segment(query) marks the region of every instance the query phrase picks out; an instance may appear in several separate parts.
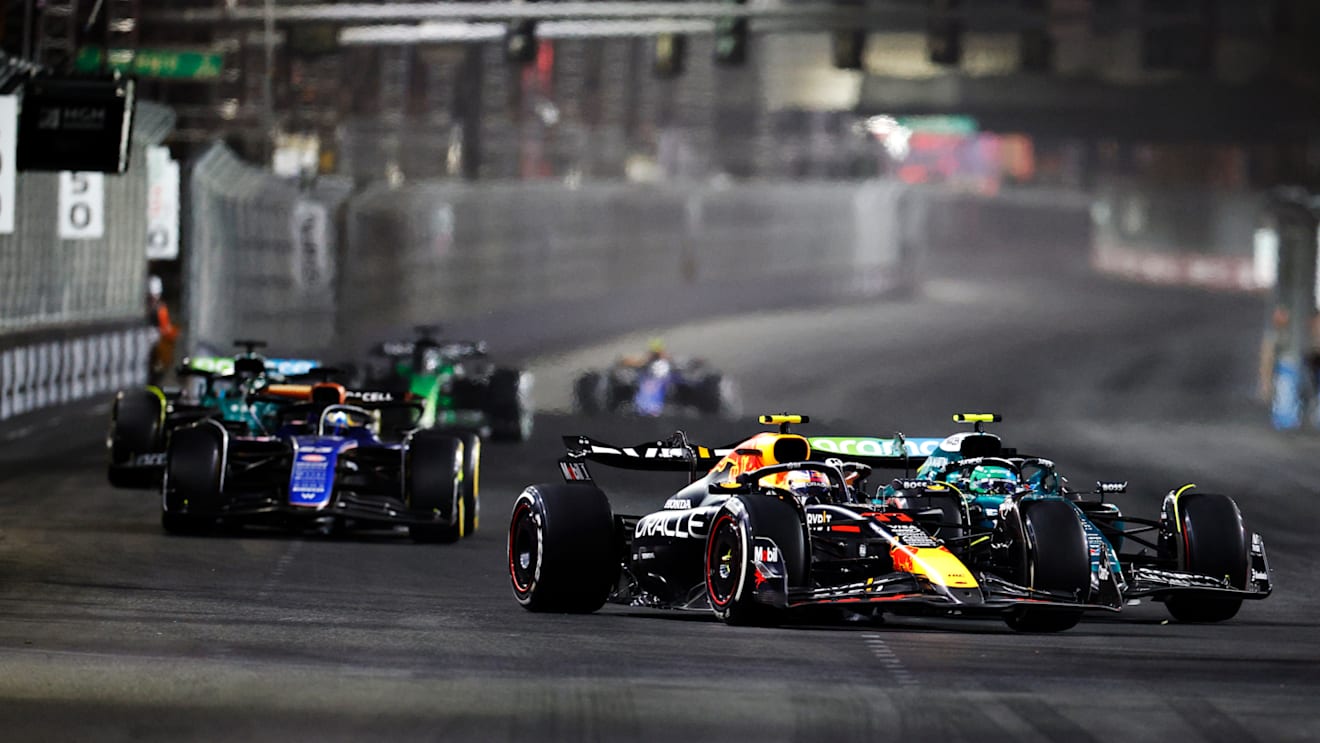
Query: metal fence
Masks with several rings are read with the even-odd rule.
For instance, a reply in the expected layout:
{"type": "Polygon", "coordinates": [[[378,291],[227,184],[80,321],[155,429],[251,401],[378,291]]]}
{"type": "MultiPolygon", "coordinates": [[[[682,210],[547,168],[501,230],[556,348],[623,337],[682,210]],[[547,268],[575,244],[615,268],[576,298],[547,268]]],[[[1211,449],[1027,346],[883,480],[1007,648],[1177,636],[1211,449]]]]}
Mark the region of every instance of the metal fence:
{"type": "Polygon", "coordinates": [[[122,175],[105,177],[105,233],[101,239],[62,240],[57,235],[58,174],[27,172],[18,175],[15,232],[0,236],[0,339],[11,333],[89,323],[142,318],[144,311],[147,181],[144,147],[162,142],[173,123],[173,114],[168,108],[143,102],[137,105],[130,169],[122,175]]]}
{"type": "Polygon", "coordinates": [[[263,337],[282,353],[354,353],[381,334],[412,324],[520,314],[525,319],[552,313],[586,313],[582,301],[626,300],[640,292],[765,291],[749,282],[791,277],[797,282],[817,278],[831,291],[874,291],[892,280],[903,260],[900,199],[904,186],[888,182],[748,184],[722,186],[642,185],[612,182],[571,187],[550,182],[419,182],[397,187],[381,184],[350,198],[347,182],[323,179],[307,187],[246,165],[218,145],[193,166],[190,242],[187,272],[191,345],[226,346],[234,337],[263,337]],[[327,218],[307,230],[308,214],[327,218]]]}
{"type": "Polygon", "coordinates": [[[340,287],[340,338],[355,348],[393,327],[499,314],[525,323],[529,331],[574,312],[584,324],[596,313],[617,311],[610,302],[628,302],[651,293],[665,293],[673,303],[693,301],[696,294],[764,294],[777,278],[820,286],[823,291],[853,292],[879,289],[892,279],[902,261],[896,204],[902,187],[892,183],[842,183],[742,184],[724,187],[606,183],[570,188],[550,183],[423,183],[400,189],[376,187],[350,201],[343,264],[353,268],[340,287]]]}
{"type": "Polygon", "coordinates": [[[185,265],[188,323],[194,348],[199,342],[224,349],[237,337],[258,337],[287,353],[315,353],[332,345],[336,314],[338,211],[350,192],[348,180],[323,178],[310,185],[278,177],[241,161],[226,147],[216,144],[195,163],[191,177],[190,242],[185,265]]]}
{"type": "Polygon", "coordinates": [[[58,175],[43,173],[20,173],[16,187],[17,204],[14,234],[0,236],[0,420],[68,402],[73,402],[146,381],[149,350],[156,334],[145,322],[145,292],[147,229],[147,181],[145,147],[162,142],[174,124],[174,113],[166,107],[140,101],[136,108],[130,167],[125,174],[104,178],[105,235],[99,239],[65,240],[58,238],[58,175]]]}
{"type": "Polygon", "coordinates": [[[1005,245],[1050,267],[1084,267],[1090,225],[1083,200],[1039,193],[1023,200],[965,195],[932,186],[916,187],[891,180],[687,182],[666,183],[424,180],[397,185],[379,183],[351,196],[341,181],[323,181],[308,189],[243,164],[223,148],[215,148],[194,168],[189,284],[192,342],[224,347],[235,337],[255,337],[270,340],[273,352],[317,355],[332,362],[354,358],[374,342],[421,324],[449,323],[454,331],[487,338],[503,352],[533,353],[598,335],[680,323],[708,314],[782,306],[796,302],[872,294],[911,282],[931,255],[940,258],[933,271],[1005,245]],[[324,230],[297,228],[318,208],[331,218],[324,230]]]}

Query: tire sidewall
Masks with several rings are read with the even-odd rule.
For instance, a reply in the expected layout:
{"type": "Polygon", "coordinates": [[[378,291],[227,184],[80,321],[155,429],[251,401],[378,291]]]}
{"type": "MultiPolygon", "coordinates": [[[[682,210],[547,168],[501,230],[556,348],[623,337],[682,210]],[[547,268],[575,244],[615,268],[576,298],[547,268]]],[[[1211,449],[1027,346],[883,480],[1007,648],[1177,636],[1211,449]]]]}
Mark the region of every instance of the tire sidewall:
{"type": "Polygon", "coordinates": [[[531,489],[527,489],[514,502],[506,550],[512,588],[516,599],[521,606],[528,607],[534,606],[544,564],[544,512],[537,493],[531,489]],[[520,540],[527,539],[529,532],[534,545],[528,567],[518,570],[521,555],[514,552],[520,544],[520,540]],[[532,573],[524,579],[521,574],[527,569],[532,573]]]}
{"type": "Polygon", "coordinates": [[[208,424],[189,427],[173,432],[167,452],[163,491],[163,509],[168,512],[202,514],[218,512],[223,483],[224,451],[223,433],[208,424]]]}
{"type": "Polygon", "coordinates": [[[1178,505],[1180,518],[1179,563],[1183,570],[1218,578],[1227,575],[1234,588],[1245,590],[1249,571],[1249,542],[1239,509],[1231,498],[1213,493],[1188,493],[1181,498],[1178,505]]]}
{"type": "Polygon", "coordinates": [[[774,608],[756,603],[749,577],[754,569],[752,548],[757,537],[765,537],[773,541],[783,558],[790,588],[808,584],[810,571],[809,538],[806,533],[804,516],[796,503],[770,495],[758,494],[746,496],[733,496],[717,513],[713,520],[705,548],[704,574],[708,601],[714,614],[727,623],[767,623],[773,620],[774,608]],[[714,583],[716,573],[716,545],[724,528],[735,534],[739,553],[736,568],[738,576],[727,598],[721,596],[714,583]]]}
{"type": "Polygon", "coordinates": [[[424,524],[426,528],[458,526],[458,537],[463,535],[463,524],[461,519],[464,461],[462,438],[422,433],[411,439],[408,446],[406,476],[409,507],[415,517],[440,515],[432,524],[424,524]]]}
{"type": "Polygon", "coordinates": [[[1091,572],[1089,550],[1084,529],[1080,521],[1082,517],[1072,505],[1062,500],[1043,499],[1023,501],[1018,506],[1021,522],[1024,573],[1020,576],[1023,585],[1039,590],[1062,590],[1083,589],[1078,600],[1085,601],[1089,592],[1091,572]]]}
{"type": "Polygon", "coordinates": [[[112,464],[126,464],[133,454],[145,454],[161,449],[162,417],[162,404],[159,397],[147,390],[136,390],[131,392],[120,392],[116,397],[112,418],[110,436],[110,460],[112,464]]]}
{"type": "Polygon", "coordinates": [[[595,486],[586,484],[556,483],[534,485],[525,489],[516,500],[510,519],[507,553],[511,584],[516,600],[528,610],[588,613],[600,609],[617,583],[621,564],[613,515],[607,497],[595,486]],[[520,581],[520,536],[523,544],[536,547],[530,554],[525,584],[520,581]]]}
{"type": "Polygon", "coordinates": [[[463,485],[461,493],[465,523],[464,528],[465,535],[472,535],[478,530],[480,521],[480,509],[479,486],[481,448],[482,444],[480,436],[474,433],[467,433],[460,436],[463,444],[463,485]]]}
{"type": "Polygon", "coordinates": [[[704,569],[707,595],[711,608],[716,617],[727,622],[737,618],[738,608],[747,607],[750,603],[750,598],[747,594],[747,576],[750,565],[751,530],[745,510],[731,511],[726,507],[717,513],[707,540],[704,569]],[[731,560],[730,568],[737,571],[737,575],[731,590],[726,597],[714,584],[717,571],[714,562],[719,559],[716,553],[721,535],[726,529],[735,536],[738,549],[735,560],[731,560]]]}

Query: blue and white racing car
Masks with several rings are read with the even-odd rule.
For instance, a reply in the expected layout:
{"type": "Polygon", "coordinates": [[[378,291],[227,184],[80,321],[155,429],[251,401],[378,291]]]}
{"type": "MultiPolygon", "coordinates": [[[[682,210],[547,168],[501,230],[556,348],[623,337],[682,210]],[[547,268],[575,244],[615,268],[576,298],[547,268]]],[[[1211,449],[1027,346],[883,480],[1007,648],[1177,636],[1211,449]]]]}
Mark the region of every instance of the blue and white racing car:
{"type": "Polygon", "coordinates": [[[219,524],[257,523],[295,528],[311,526],[358,527],[406,526],[414,540],[451,542],[476,531],[479,519],[478,478],[481,439],[474,433],[445,432],[417,429],[420,404],[393,400],[386,392],[349,392],[339,384],[325,382],[308,385],[270,385],[249,404],[275,406],[275,427],[268,433],[254,433],[249,426],[214,418],[203,419],[173,432],[167,451],[162,503],[162,525],[171,533],[200,533],[219,524]]]}

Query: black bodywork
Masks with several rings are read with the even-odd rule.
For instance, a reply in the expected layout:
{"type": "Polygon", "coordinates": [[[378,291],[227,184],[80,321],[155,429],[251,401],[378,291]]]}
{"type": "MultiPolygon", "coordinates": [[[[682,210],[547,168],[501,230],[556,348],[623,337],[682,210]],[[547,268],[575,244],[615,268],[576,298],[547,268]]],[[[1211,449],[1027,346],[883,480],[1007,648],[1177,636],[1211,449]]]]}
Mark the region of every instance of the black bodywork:
{"type": "MultiPolygon", "coordinates": [[[[217,522],[302,527],[315,524],[335,526],[409,526],[417,538],[452,541],[476,529],[476,481],[480,444],[477,435],[419,430],[406,424],[417,419],[418,405],[381,399],[374,393],[369,400],[353,399],[346,404],[313,401],[288,403],[279,411],[280,427],[268,435],[253,435],[242,426],[207,417],[175,432],[168,450],[162,502],[163,520],[168,531],[184,532],[204,530],[217,522]],[[403,423],[382,432],[382,419],[403,423]]],[[[325,385],[331,391],[343,392],[339,385],[325,385]]]]}
{"type": "MultiPolygon", "coordinates": [[[[746,621],[748,616],[814,607],[839,608],[862,614],[899,613],[1002,616],[1015,630],[1056,631],[1072,626],[1084,609],[1116,611],[1122,606],[1112,580],[1093,592],[1086,544],[1080,533],[1062,545],[1073,569],[1067,585],[1033,585],[1029,554],[1048,538],[1006,525],[995,537],[1009,548],[1005,561],[988,560],[975,566],[960,561],[965,550],[938,535],[943,522],[932,522],[924,508],[881,508],[864,496],[865,480],[873,465],[903,467],[910,461],[872,457],[868,463],[816,458],[779,462],[737,473],[719,464],[724,454],[740,455],[738,446],[715,450],[690,445],[680,433],[670,441],[618,448],[583,437],[565,437],[569,453],[560,463],[567,484],[531,486],[516,503],[510,533],[510,566],[516,599],[535,609],[537,583],[554,564],[549,539],[566,538],[536,520],[555,521],[555,514],[545,515],[550,501],[605,499],[591,481],[587,461],[647,470],[689,470],[694,481],[667,499],[663,509],[640,516],[612,515],[610,556],[598,554],[599,560],[615,560],[602,601],[640,606],[711,611],[727,621],[746,621]],[[812,470],[824,473],[832,484],[830,498],[804,502],[780,489],[762,486],[765,478],[792,470],[812,470]],[[731,567],[719,561],[738,551],[739,539],[747,561],[731,567]],[[746,529],[733,521],[748,520],[754,527],[746,529]]],[[[605,574],[582,564],[580,577],[587,582],[605,574]]]]}
{"type": "Polygon", "coordinates": [[[166,451],[173,431],[201,420],[211,418],[223,418],[220,387],[237,391],[244,379],[256,379],[258,374],[245,367],[240,375],[221,375],[189,367],[184,363],[176,372],[180,382],[178,387],[149,386],[143,389],[118,391],[114,400],[106,438],[108,477],[113,486],[122,488],[159,489],[165,471],[166,451]]]}

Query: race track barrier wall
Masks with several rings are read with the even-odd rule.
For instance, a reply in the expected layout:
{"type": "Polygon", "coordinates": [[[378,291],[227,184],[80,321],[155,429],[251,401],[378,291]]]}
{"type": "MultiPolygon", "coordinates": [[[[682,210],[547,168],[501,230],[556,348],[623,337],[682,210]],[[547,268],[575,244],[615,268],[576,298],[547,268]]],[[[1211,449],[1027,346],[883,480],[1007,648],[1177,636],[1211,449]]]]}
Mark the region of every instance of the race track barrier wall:
{"type": "Polygon", "coordinates": [[[17,175],[15,233],[0,236],[0,420],[108,393],[120,387],[142,384],[146,378],[148,354],[156,332],[146,324],[147,173],[145,147],[161,143],[174,125],[174,114],[169,108],[141,101],[136,108],[129,168],[123,175],[104,175],[104,236],[94,239],[60,239],[58,229],[58,173],[23,172],[17,175]]]}
{"type": "Polygon", "coordinates": [[[373,342],[414,324],[459,323],[458,331],[498,337],[511,327],[539,336],[633,328],[740,304],[767,306],[773,296],[875,293],[901,281],[905,252],[899,203],[903,185],[889,182],[746,184],[715,186],[595,183],[574,187],[545,182],[419,182],[397,187],[380,184],[349,198],[348,182],[326,178],[307,185],[258,170],[218,144],[193,166],[187,275],[190,348],[227,349],[233,338],[252,337],[268,340],[273,353],[351,358],[373,342]]]}
{"type": "Polygon", "coordinates": [[[340,338],[358,348],[394,328],[455,320],[463,329],[477,321],[487,333],[498,330],[480,322],[495,314],[531,333],[552,332],[551,325],[575,323],[587,333],[599,326],[602,312],[635,327],[663,323],[655,314],[675,305],[686,305],[694,314],[736,305],[796,301],[798,294],[839,297],[875,293],[901,280],[904,252],[899,228],[901,184],[889,182],[833,183],[749,183],[725,186],[595,183],[573,188],[551,183],[483,183],[433,182],[398,188],[375,186],[352,200],[348,208],[340,314],[340,338]]]}
{"type": "Polygon", "coordinates": [[[1260,378],[1262,398],[1270,403],[1271,423],[1279,430],[1320,430],[1320,290],[1316,274],[1320,251],[1320,197],[1304,190],[1284,188],[1264,195],[1257,242],[1262,274],[1272,280],[1261,349],[1260,378]]]}
{"type": "Polygon", "coordinates": [[[1092,213],[1096,230],[1091,263],[1097,271],[1149,283],[1195,286],[1224,291],[1258,291],[1267,288],[1269,279],[1254,268],[1253,237],[1262,203],[1257,195],[1238,191],[1157,188],[1128,183],[1113,183],[1100,187],[1092,213]]]}
{"type": "Polygon", "coordinates": [[[192,348],[226,349],[236,337],[268,339],[272,353],[314,356],[333,362],[353,360],[380,340],[411,334],[411,326],[443,324],[446,334],[486,339],[502,354],[540,353],[595,337],[687,322],[699,317],[864,297],[917,284],[928,249],[940,248],[954,263],[983,246],[1000,257],[1009,247],[1038,261],[1044,253],[1083,268],[1089,239],[1088,201],[1052,193],[1017,201],[891,181],[586,182],[429,180],[373,185],[351,196],[345,183],[331,178],[305,185],[260,171],[217,145],[193,169],[188,311],[192,348]],[[307,229],[303,218],[314,211],[330,217],[324,229],[307,229]]]}
{"type": "Polygon", "coordinates": [[[137,325],[130,327],[98,329],[86,328],[68,332],[66,337],[54,337],[49,333],[29,340],[19,339],[12,345],[0,348],[0,420],[58,405],[110,394],[119,389],[142,384],[146,380],[148,356],[157,335],[152,329],[137,325]]]}

